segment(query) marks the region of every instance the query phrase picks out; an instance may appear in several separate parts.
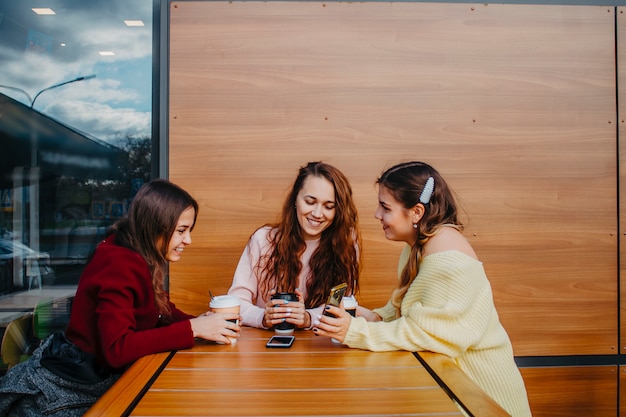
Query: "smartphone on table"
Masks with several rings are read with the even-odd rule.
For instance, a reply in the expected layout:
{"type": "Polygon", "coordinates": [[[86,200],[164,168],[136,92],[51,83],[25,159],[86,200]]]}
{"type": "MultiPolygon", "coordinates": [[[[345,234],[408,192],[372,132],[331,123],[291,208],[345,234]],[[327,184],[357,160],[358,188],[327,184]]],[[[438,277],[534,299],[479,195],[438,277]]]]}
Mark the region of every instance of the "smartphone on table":
{"type": "Polygon", "coordinates": [[[271,348],[288,348],[292,346],[296,336],[274,335],[266,342],[266,347],[271,348]]]}
{"type": "MultiPolygon", "coordinates": [[[[326,305],[330,305],[334,306],[339,307],[343,297],[347,288],[347,283],[343,283],[335,286],[330,290],[329,295],[326,302],[326,305]]],[[[323,314],[332,317],[336,317],[326,310],[324,310],[323,314]]]]}

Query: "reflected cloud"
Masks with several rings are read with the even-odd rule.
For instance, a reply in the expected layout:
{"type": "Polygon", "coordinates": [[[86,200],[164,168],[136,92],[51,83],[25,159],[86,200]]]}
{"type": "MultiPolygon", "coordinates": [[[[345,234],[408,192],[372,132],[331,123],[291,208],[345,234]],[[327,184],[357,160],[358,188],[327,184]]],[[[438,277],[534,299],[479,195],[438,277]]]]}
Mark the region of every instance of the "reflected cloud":
{"type": "MultiPolygon", "coordinates": [[[[0,59],[3,68],[0,83],[24,90],[32,98],[40,91],[50,86],[82,75],[96,74],[96,78],[67,85],[46,91],[37,99],[34,108],[38,111],[96,137],[108,141],[127,136],[151,136],[151,119],[152,25],[152,0],[138,0],[90,1],[78,0],[50,1],[45,5],[55,11],[56,15],[40,16],[31,11],[32,7],[41,7],[41,3],[32,0],[0,1],[0,59]],[[146,26],[128,27],[123,20],[142,20],[146,26]],[[116,55],[103,57],[97,53],[104,50],[113,51],[116,55]]],[[[19,92],[0,88],[1,93],[29,105],[26,95],[19,92]]]]}
{"type": "Polygon", "coordinates": [[[90,127],[88,133],[98,138],[113,144],[128,137],[143,137],[150,136],[151,118],[151,112],[140,112],[130,108],[126,108],[112,107],[105,103],[98,103],[91,101],[86,101],[77,100],[69,100],[62,103],[50,105],[48,113],[60,120],[68,120],[72,119],[77,122],[73,125],[81,131],[80,124],[90,127]]]}

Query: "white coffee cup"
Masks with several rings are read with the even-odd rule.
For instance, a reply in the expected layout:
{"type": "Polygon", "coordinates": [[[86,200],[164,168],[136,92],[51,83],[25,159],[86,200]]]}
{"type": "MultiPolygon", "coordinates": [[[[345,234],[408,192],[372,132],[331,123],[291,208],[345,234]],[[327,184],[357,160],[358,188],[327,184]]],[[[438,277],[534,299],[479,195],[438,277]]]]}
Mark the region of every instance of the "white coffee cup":
{"type": "MultiPolygon", "coordinates": [[[[345,311],[346,310],[351,316],[355,317],[356,315],[356,308],[358,307],[358,303],[355,297],[353,296],[344,296],[342,300],[342,304],[345,311]]],[[[342,343],[335,339],[335,338],[331,338],[332,343],[342,343]]]]}
{"type": "Polygon", "coordinates": [[[342,301],[344,309],[352,316],[355,317],[356,315],[356,310],[358,306],[358,302],[354,296],[344,296],[342,301]]]}
{"type": "MultiPolygon", "coordinates": [[[[220,295],[212,297],[209,306],[211,310],[215,313],[235,313],[240,314],[241,302],[238,297],[230,295],[220,295]]],[[[237,338],[231,338],[231,343],[232,345],[236,344],[237,338]]],[[[238,324],[239,324],[239,320],[228,320],[238,324]]]]}

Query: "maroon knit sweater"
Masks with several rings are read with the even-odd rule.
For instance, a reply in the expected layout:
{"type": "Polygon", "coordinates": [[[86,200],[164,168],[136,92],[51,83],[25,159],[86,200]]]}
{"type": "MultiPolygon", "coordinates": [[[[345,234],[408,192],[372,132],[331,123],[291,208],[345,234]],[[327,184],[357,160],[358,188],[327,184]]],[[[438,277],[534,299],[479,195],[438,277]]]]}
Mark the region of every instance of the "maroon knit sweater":
{"type": "Polygon", "coordinates": [[[172,324],[164,325],[159,322],[159,314],[156,307],[149,269],[145,260],[136,252],[114,244],[115,238],[111,236],[99,244],[93,257],[86,267],[81,276],[73,303],[69,324],[66,329],[66,336],[80,349],[95,355],[98,362],[104,368],[118,372],[124,370],[127,365],[146,355],[161,352],[193,347],[194,339],[189,319],[193,317],[177,309],[171,303],[172,317],[172,324]]]}

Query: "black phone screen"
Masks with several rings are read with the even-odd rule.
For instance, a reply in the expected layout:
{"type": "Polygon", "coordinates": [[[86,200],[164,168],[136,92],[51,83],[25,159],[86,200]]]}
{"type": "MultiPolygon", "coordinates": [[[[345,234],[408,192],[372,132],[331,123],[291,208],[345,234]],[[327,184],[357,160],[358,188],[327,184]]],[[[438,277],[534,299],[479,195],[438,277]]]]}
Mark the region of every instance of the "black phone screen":
{"type": "Polygon", "coordinates": [[[285,347],[283,348],[290,347],[293,343],[296,337],[292,336],[272,336],[268,341],[266,344],[267,347],[285,347]]]}

